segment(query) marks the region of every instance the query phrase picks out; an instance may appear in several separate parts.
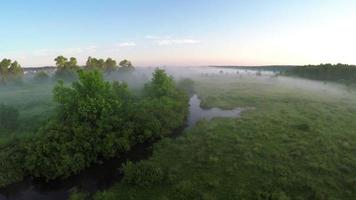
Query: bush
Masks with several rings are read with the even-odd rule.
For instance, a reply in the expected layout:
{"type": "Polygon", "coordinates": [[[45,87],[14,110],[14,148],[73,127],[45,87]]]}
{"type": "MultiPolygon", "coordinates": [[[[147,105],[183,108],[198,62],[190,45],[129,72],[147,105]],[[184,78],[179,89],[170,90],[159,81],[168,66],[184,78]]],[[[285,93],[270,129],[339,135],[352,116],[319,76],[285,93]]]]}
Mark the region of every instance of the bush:
{"type": "Polygon", "coordinates": [[[183,200],[199,199],[203,199],[203,196],[199,190],[197,190],[197,187],[193,185],[190,181],[180,181],[174,188],[173,197],[174,199],[183,200]]]}
{"type": "Polygon", "coordinates": [[[18,125],[19,112],[16,108],[12,106],[8,106],[3,104],[0,104],[0,128],[8,129],[12,130],[15,129],[18,125]]]}
{"type": "MultiPolygon", "coordinates": [[[[54,100],[57,104],[54,114],[38,131],[36,135],[26,140],[26,144],[21,147],[24,153],[20,154],[15,153],[11,156],[7,154],[3,156],[5,161],[0,172],[0,182],[7,184],[12,171],[12,164],[16,165],[25,176],[37,177],[49,180],[59,178],[65,178],[81,171],[96,162],[113,157],[119,157],[124,153],[130,150],[132,146],[161,137],[165,134],[182,125],[186,116],[188,108],[188,100],[185,94],[177,89],[172,78],[168,76],[161,70],[156,70],[151,82],[145,89],[151,92],[144,91],[145,95],[140,99],[134,96],[128,88],[127,84],[119,82],[106,82],[99,71],[86,71],[80,70],[78,74],[80,78],[69,86],[60,81],[53,91],[54,95],[54,100]],[[16,158],[20,156],[14,163],[10,160],[16,158]]],[[[135,165],[131,164],[126,165],[127,181],[133,184],[142,185],[158,184],[164,181],[164,174],[162,170],[148,163],[135,165]]],[[[18,111],[12,107],[2,105],[0,111],[1,126],[10,127],[17,127],[18,111]]],[[[20,147],[15,143],[14,148],[20,147]]]]}
{"type": "Polygon", "coordinates": [[[85,192],[80,192],[74,191],[74,192],[70,194],[69,199],[70,200],[88,200],[89,198],[89,194],[85,192]]]}
{"type": "Polygon", "coordinates": [[[22,143],[21,145],[18,141],[14,140],[12,144],[11,142],[7,147],[3,147],[0,151],[0,187],[2,187],[12,183],[20,181],[24,178],[25,174],[24,174],[22,162],[24,159],[25,154],[23,150],[22,143]]]}
{"type": "Polygon", "coordinates": [[[115,194],[116,193],[105,191],[101,192],[99,192],[95,194],[93,199],[96,200],[118,200],[118,199],[115,194]]]}
{"type": "Polygon", "coordinates": [[[61,80],[70,82],[76,80],[77,80],[78,76],[77,77],[77,72],[75,70],[69,69],[57,69],[57,71],[56,71],[54,76],[56,80],[61,80]]]}
{"type": "Polygon", "coordinates": [[[186,78],[181,80],[177,83],[177,87],[182,90],[186,92],[190,95],[194,94],[195,92],[194,85],[194,81],[192,79],[186,78]]]}
{"type": "Polygon", "coordinates": [[[46,72],[42,71],[38,72],[34,75],[33,81],[34,80],[35,82],[39,82],[39,83],[48,81],[49,80],[49,76],[46,72]]]}
{"type": "Polygon", "coordinates": [[[161,184],[165,181],[165,178],[164,173],[162,169],[149,162],[140,162],[136,164],[131,163],[133,162],[129,162],[124,165],[124,172],[125,176],[123,181],[127,183],[132,185],[143,186],[150,186],[154,185],[161,184]]]}

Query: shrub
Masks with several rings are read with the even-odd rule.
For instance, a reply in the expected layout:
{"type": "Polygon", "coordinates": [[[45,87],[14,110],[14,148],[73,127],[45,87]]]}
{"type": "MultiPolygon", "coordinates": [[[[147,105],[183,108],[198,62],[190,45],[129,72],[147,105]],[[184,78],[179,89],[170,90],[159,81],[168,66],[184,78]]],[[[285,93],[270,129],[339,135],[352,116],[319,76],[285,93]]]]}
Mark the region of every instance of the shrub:
{"type": "Polygon", "coordinates": [[[185,200],[198,199],[202,199],[202,195],[203,196],[195,186],[189,181],[181,181],[176,185],[174,189],[173,196],[174,199],[185,200]]]}
{"type": "Polygon", "coordinates": [[[33,81],[34,80],[36,82],[45,82],[49,80],[49,76],[46,72],[42,71],[38,72],[34,75],[33,81]]]}
{"type": "Polygon", "coordinates": [[[0,104],[0,128],[8,129],[12,130],[16,128],[18,124],[19,112],[15,107],[2,104],[0,104]]]}
{"type": "Polygon", "coordinates": [[[161,184],[164,182],[165,178],[164,173],[162,169],[149,162],[142,162],[142,161],[134,165],[132,162],[125,163],[124,168],[124,182],[125,182],[132,185],[143,186],[149,186],[154,185],[161,184]]]}
{"type": "Polygon", "coordinates": [[[96,200],[118,200],[118,199],[115,194],[115,193],[107,191],[102,191],[104,192],[98,192],[95,194],[93,199],[96,200]]]}
{"type": "Polygon", "coordinates": [[[76,192],[71,193],[69,197],[69,200],[85,200],[89,199],[89,194],[85,192],[80,192],[74,191],[76,192]]]}

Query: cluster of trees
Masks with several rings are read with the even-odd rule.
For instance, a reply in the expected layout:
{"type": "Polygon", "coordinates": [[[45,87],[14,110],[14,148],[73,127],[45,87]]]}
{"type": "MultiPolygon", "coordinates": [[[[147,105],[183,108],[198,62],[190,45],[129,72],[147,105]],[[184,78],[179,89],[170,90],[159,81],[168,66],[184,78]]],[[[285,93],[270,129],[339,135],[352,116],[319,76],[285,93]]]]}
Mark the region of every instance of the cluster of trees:
{"type": "Polygon", "coordinates": [[[72,81],[76,79],[77,78],[76,73],[79,69],[79,67],[77,63],[77,59],[73,57],[72,56],[69,60],[65,57],[63,56],[59,56],[55,58],[55,60],[57,69],[55,74],[55,78],[58,79],[69,81],[72,81]]]}
{"type": "MultiPolygon", "coordinates": [[[[0,171],[0,186],[12,181],[5,178],[12,174],[9,170],[17,170],[15,174],[11,179],[18,180],[21,175],[44,178],[48,180],[66,177],[79,172],[98,160],[119,156],[124,152],[129,151],[132,146],[151,140],[155,140],[168,134],[174,129],[180,127],[184,122],[188,112],[188,98],[186,94],[177,88],[172,78],[166,74],[164,70],[157,69],[154,73],[151,82],[147,83],[139,96],[133,95],[126,84],[121,82],[108,82],[104,80],[102,74],[96,70],[91,71],[78,70],[78,80],[73,82],[71,86],[65,86],[62,81],[53,89],[54,99],[57,104],[55,114],[39,131],[36,137],[32,138],[10,148],[2,153],[4,162],[0,171]],[[5,157],[11,154],[13,157],[5,157]],[[16,166],[9,166],[11,163],[16,166]]],[[[68,61],[64,61],[64,67],[68,61]]]]}
{"type": "Polygon", "coordinates": [[[116,61],[110,58],[105,59],[107,60],[102,59],[92,58],[93,57],[88,57],[85,67],[87,69],[91,69],[91,70],[95,69],[98,70],[102,70],[108,72],[116,71],[118,67],[116,61]]]}
{"type": "MultiPolygon", "coordinates": [[[[99,59],[92,57],[88,57],[85,66],[81,67],[85,70],[98,70],[107,73],[116,72],[114,71],[126,72],[130,72],[134,71],[134,68],[131,62],[127,60],[124,60],[117,64],[117,61],[111,58],[107,58],[106,60],[101,58],[99,59]]],[[[62,56],[57,56],[59,57],[55,58],[57,70],[55,75],[56,79],[68,80],[71,81],[75,80],[77,78],[76,73],[80,68],[77,63],[77,59],[73,57],[72,57],[68,60],[67,58],[62,56]]]]}
{"type": "Polygon", "coordinates": [[[12,62],[10,59],[3,59],[0,63],[0,84],[4,84],[10,80],[13,80],[22,76],[23,75],[23,71],[21,67],[16,60],[12,62]]]}
{"type": "Polygon", "coordinates": [[[111,58],[107,58],[106,60],[102,59],[92,58],[93,57],[88,57],[85,67],[85,69],[93,70],[99,70],[110,73],[118,70],[123,71],[127,71],[127,72],[135,70],[131,62],[125,59],[120,62],[118,66],[117,63],[117,62],[111,58]]]}
{"type": "Polygon", "coordinates": [[[321,64],[319,65],[313,65],[299,66],[291,68],[285,72],[286,75],[297,76],[312,79],[326,81],[331,81],[349,83],[356,83],[356,66],[354,65],[340,64],[321,64]]]}

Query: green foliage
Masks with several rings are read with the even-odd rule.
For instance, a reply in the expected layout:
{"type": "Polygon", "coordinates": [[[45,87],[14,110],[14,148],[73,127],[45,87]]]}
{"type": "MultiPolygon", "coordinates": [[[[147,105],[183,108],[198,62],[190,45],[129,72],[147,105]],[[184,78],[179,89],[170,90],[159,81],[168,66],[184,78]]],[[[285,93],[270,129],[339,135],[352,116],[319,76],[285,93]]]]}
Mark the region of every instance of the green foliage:
{"type": "Polygon", "coordinates": [[[184,121],[188,113],[188,99],[187,94],[183,92],[176,88],[173,78],[168,76],[165,71],[160,69],[156,69],[154,73],[151,82],[145,85],[144,91],[145,97],[143,101],[146,113],[152,113],[155,117],[161,124],[161,131],[164,133],[168,133],[169,131],[179,127],[184,121]]]}
{"type": "Polygon", "coordinates": [[[203,199],[202,196],[202,194],[198,191],[196,186],[195,186],[189,181],[182,181],[175,185],[172,194],[173,199],[185,200],[198,199],[203,199]]]}
{"type": "Polygon", "coordinates": [[[93,199],[96,200],[120,200],[120,198],[117,198],[117,195],[116,197],[115,193],[107,191],[101,191],[103,192],[99,192],[94,195],[93,199]]]}
{"type": "Polygon", "coordinates": [[[23,74],[23,71],[21,67],[18,63],[17,61],[12,62],[10,59],[3,59],[0,63],[0,84],[6,84],[8,81],[20,79],[23,74]]]}
{"type": "Polygon", "coordinates": [[[75,191],[71,193],[69,197],[69,200],[86,200],[90,199],[90,195],[88,193],[84,192],[79,192],[75,191]]]}
{"type": "Polygon", "coordinates": [[[85,68],[89,70],[101,70],[109,73],[112,72],[116,71],[118,69],[117,62],[111,58],[107,58],[106,60],[102,59],[92,58],[93,57],[88,57],[85,68]]]}
{"type": "Polygon", "coordinates": [[[21,142],[17,141],[13,141],[13,142],[8,144],[6,147],[2,147],[0,150],[0,187],[2,187],[15,182],[20,181],[24,178],[25,175],[23,170],[23,166],[21,163],[24,159],[25,154],[23,146],[21,142]]]}
{"type": "MultiPolygon", "coordinates": [[[[356,105],[354,93],[329,93],[309,88],[296,90],[299,86],[267,81],[260,79],[245,79],[210,77],[195,80],[196,91],[206,107],[214,107],[218,106],[222,108],[247,107],[254,106],[255,110],[246,111],[241,118],[221,119],[214,119],[210,121],[202,121],[193,128],[184,132],[182,136],[176,139],[168,139],[162,140],[154,145],[153,156],[129,167],[134,171],[142,168],[145,164],[149,165],[149,169],[161,169],[164,173],[163,184],[147,184],[143,186],[123,181],[109,190],[122,199],[267,199],[281,200],[296,199],[353,199],[356,195],[355,181],[356,173],[356,159],[354,155],[356,151],[356,112],[354,112],[356,105]]],[[[138,173],[133,173],[124,171],[124,179],[140,180],[138,173]]]]}
{"type": "MultiPolygon", "coordinates": [[[[152,84],[147,85],[143,96],[137,97],[132,94],[126,83],[105,81],[101,73],[97,71],[88,71],[78,70],[79,79],[70,85],[66,85],[61,81],[53,88],[53,97],[56,106],[53,114],[37,132],[37,134],[10,145],[0,156],[4,160],[3,167],[0,171],[0,185],[5,185],[15,181],[21,180],[24,176],[39,177],[49,180],[59,178],[64,178],[81,171],[100,159],[105,159],[121,155],[129,150],[134,145],[159,138],[169,133],[174,129],[182,125],[187,114],[188,100],[184,94],[175,87],[173,80],[162,71],[157,70],[153,77],[152,84]],[[147,90],[160,96],[150,95],[147,90]],[[169,87],[164,83],[170,83],[169,87]],[[160,79],[165,81],[156,81],[160,79]]],[[[12,108],[3,106],[2,111],[7,118],[0,118],[7,124],[15,123],[18,112],[12,108]]],[[[75,63],[73,59],[67,61],[63,56],[56,59],[58,67],[65,67],[69,66],[68,62],[75,63]]],[[[29,121],[35,125],[33,131],[39,122],[29,121]]],[[[30,104],[37,104],[31,100],[30,104]]],[[[21,128],[25,122],[21,121],[21,128]]],[[[34,105],[25,105],[26,108],[34,105]]],[[[43,102],[37,101],[43,106],[43,102]]]]}
{"type": "Polygon", "coordinates": [[[15,129],[18,125],[19,112],[16,108],[12,106],[8,106],[3,104],[0,104],[0,131],[2,127],[4,129],[9,129],[11,130],[15,129]]]}
{"type": "Polygon", "coordinates": [[[151,82],[145,85],[145,92],[146,96],[155,98],[159,98],[164,96],[168,96],[169,97],[177,95],[177,90],[175,89],[175,85],[172,77],[170,77],[166,74],[164,70],[160,69],[156,69],[153,75],[151,82]]]}
{"type": "Polygon", "coordinates": [[[33,79],[33,80],[38,83],[43,83],[49,81],[50,77],[49,76],[46,72],[42,71],[37,72],[34,76],[33,79]]]}
{"type": "Polygon", "coordinates": [[[123,181],[128,184],[139,186],[149,186],[158,185],[164,183],[165,177],[163,170],[161,168],[157,167],[152,164],[148,162],[140,162],[136,164],[131,163],[133,162],[129,162],[124,165],[123,170],[124,168],[125,177],[123,181]]]}
{"type": "Polygon", "coordinates": [[[192,79],[188,78],[185,78],[181,80],[177,83],[177,87],[183,91],[184,91],[188,94],[190,95],[194,94],[195,91],[194,86],[194,81],[192,79]]]}
{"type": "MultiPolygon", "coordinates": [[[[168,87],[157,82],[158,77],[169,79],[161,83],[174,83],[172,79],[166,75],[162,76],[154,75],[153,80],[155,87],[150,87],[150,91],[157,93],[156,89],[165,88],[166,93],[160,93],[159,97],[145,95],[140,98],[133,96],[129,90],[127,84],[119,82],[106,82],[98,71],[78,71],[79,79],[69,86],[60,81],[52,91],[56,105],[55,113],[44,126],[40,128],[36,136],[28,139],[23,145],[22,150],[26,153],[19,162],[24,174],[35,177],[41,177],[47,179],[64,178],[81,171],[100,159],[105,159],[116,156],[128,151],[133,145],[162,137],[181,125],[186,117],[188,104],[186,96],[177,89],[174,84],[168,87]]],[[[59,64],[62,59],[58,59],[59,64]]]]}
{"type": "Polygon", "coordinates": [[[125,59],[125,60],[120,61],[119,66],[120,66],[119,69],[120,72],[133,72],[135,69],[131,62],[125,59]]]}
{"type": "Polygon", "coordinates": [[[332,81],[344,83],[349,84],[353,83],[354,85],[356,82],[356,66],[354,65],[339,64],[341,63],[335,65],[329,64],[312,65],[300,66],[291,68],[285,72],[286,75],[297,76],[312,79],[326,81],[332,81]]]}
{"type": "Polygon", "coordinates": [[[76,73],[79,69],[76,58],[72,57],[68,60],[66,57],[62,56],[57,56],[59,57],[55,58],[56,64],[57,69],[55,73],[55,78],[59,80],[69,81],[73,81],[77,79],[77,73],[76,73]]]}
{"type": "Polygon", "coordinates": [[[44,127],[40,130],[41,136],[34,141],[28,144],[27,151],[33,153],[26,157],[26,165],[30,174],[39,177],[45,177],[49,179],[60,177],[66,177],[87,167],[100,156],[108,158],[116,155],[121,152],[125,152],[130,148],[131,144],[130,138],[131,130],[126,128],[125,114],[130,102],[123,102],[129,100],[130,95],[126,84],[117,83],[113,84],[104,81],[101,75],[98,71],[89,72],[79,71],[79,81],[73,83],[71,87],[67,87],[60,83],[54,88],[54,99],[58,104],[56,117],[44,127]]]}

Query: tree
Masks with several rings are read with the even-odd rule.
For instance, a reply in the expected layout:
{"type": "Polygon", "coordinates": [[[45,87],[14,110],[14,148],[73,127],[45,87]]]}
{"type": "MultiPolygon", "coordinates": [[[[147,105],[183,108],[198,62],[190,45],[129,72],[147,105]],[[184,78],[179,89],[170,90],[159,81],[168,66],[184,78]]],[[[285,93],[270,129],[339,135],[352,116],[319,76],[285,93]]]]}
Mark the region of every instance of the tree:
{"type": "Polygon", "coordinates": [[[68,60],[66,57],[62,56],[59,56],[55,58],[55,60],[57,69],[55,74],[55,78],[58,79],[66,80],[67,81],[72,81],[76,79],[77,78],[76,73],[76,72],[79,68],[79,66],[77,64],[77,59],[73,57],[70,58],[68,62],[68,60]]]}
{"type": "Polygon", "coordinates": [[[111,58],[107,58],[106,60],[102,59],[92,58],[93,57],[88,57],[85,68],[89,70],[98,70],[110,73],[111,72],[116,71],[118,67],[117,66],[117,62],[111,58]]]}
{"type": "Polygon", "coordinates": [[[133,101],[129,90],[126,84],[117,82],[112,83],[106,82],[98,71],[79,71],[79,80],[72,83],[71,87],[64,86],[62,81],[54,89],[54,99],[58,104],[55,117],[45,126],[40,131],[40,137],[31,142],[27,147],[27,152],[30,152],[26,159],[26,167],[29,173],[36,177],[43,177],[50,179],[61,177],[66,177],[79,171],[87,167],[100,157],[108,158],[127,151],[132,145],[131,136],[133,133],[128,116],[129,110],[133,101]]]}
{"type": "Polygon", "coordinates": [[[132,63],[129,61],[125,59],[126,60],[123,60],[118,64],[122,67],[133,67],[132,63]]]}
{"type": "Polygon", "coordinates": [[[68,59],[61,55],[62,56],[58,56],[56,59],[55,57],[56,65],[58,68],[62,68],[65,67],[66,63],[67,63],[68,59]]]}
{"type": "Polygon", "coordinates": [[[110,58],[107,58],[105,62],[105,71],[110,72],[115,71],[117,69],[117,65],[116,61],[110,58]]]}
{"type": "Polygon", "coordinates": [[[72,68],[76,68],[77,66],[77,59],[73,57],[71,57],[69,61],[70,62],[65,63],[67,64],[67,67],[72,68]]]}
{"type": "Polygon", "coordinates": [[[9,59],[3,59],[0,63],[0,83],[5,83],[9,80],[15,80],[15,79],[20,77],[23,75],[23,71],[21,67],[18,63],[17,61],[11,62],[11,60],[9,59]]]}
{"type": "Polygon", "coordinates": [[[134,71],[134,68],[131,62],[125,59],[126,60],[122,60],[119,64],[120,68],[118,69],[123,72],[130,72],[134,71]]]}
{"type": "Polygon", "coordinates": [[[175,84],[172,77],[170,77],[166,74],[164,70],[160,69],[157,68],[154,72],[153,75],[153,77],[150,83],[145,85],[145,91],[147,96],[155,97],[170,96],[174,93],[178,92],[177,91],[175,84]]]}

